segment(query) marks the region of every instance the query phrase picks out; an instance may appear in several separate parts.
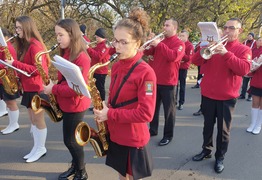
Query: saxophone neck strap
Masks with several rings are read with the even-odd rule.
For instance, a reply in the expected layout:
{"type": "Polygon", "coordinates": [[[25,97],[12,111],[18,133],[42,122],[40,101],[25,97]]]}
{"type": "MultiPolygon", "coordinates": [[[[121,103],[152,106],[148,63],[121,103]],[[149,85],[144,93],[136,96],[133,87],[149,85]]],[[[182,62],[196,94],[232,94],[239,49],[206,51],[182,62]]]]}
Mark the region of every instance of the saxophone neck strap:
{"type": "Polygon", "coordinates": [[[111,102],[111,106],[114,108],[118,107],[122,107],[123,106],[137,101],[138,99],[137,97],[132,99],[125,102],[120,103],[116,105],[116,101],[120,92],[120,91],[122,88],[124,84],[127,80],[133,71],[142,61],[142,59],[141,59],[137,61],[130,69],[123,79],[114,97],[111,102]]]}

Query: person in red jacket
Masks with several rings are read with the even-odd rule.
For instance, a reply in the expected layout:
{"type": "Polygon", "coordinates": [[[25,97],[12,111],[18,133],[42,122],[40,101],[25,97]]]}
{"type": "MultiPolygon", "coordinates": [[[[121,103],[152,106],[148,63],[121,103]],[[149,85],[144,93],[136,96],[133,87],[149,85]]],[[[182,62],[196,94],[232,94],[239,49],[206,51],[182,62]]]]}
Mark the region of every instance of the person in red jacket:
{"type": "Polygon", "coordinates": [[[141,58],[143,54],[138,51],[139,48],[145,38],[149,23],[149,17],[145,11],[139,8],[133,8],[130,12],[128,17],[121,20],[117,23],[114,29],[114,35],[113,46],[115,47],[116,53],[119,53],[118,60],[112,67],[111,82],[109,92],[108,104],[103,103],[103,110],[94,109],[95,119],[99,122],[107,121],[109,133],[110,134],[109,147],[106,159],[106,164],[116,170],[119,174],[119,180],[130,179],[139,179],[144,177],[151,176],[152,170],[152,159],[149,146],[150,134],[147,124],[152,120],[155,108],[156,94],[156,77],[152,68],[145,62],[141,58]],[[119,85],[123,83],[123,86],[119,85]]]}
{"type": "MultiPolygon", "coordinates": [[[[20,95],[19,91],[11,95],[6,92],[3,85],[1,81],[0,82],[0,99],[2,99],[5,101],[7,109],[9,121],[9,123],[7,127],[1,130],[1,133],[4,134],[9,134],[19,129],[18,118],[19,120],[19,109],[17,105],[16,99],[20,97],[20,95]]],[[[9,42],[11,41],[7,42],[7,47],[12,57],[16,58],[16,52],[11,42],[9,42]]],[[[9,39],[11,36],[8,30],[4,28],[1,29],[4,36],[5,40],[9,39]]],[[[1,60],[5,60],[6,59],[6,55],[4,51],[4,47],[0,47],[0,58],[1,60]]],[[[5,65],[1,64],[0,65],[0,70],[3,69],[5,69],[7,73],[8,71],[9,70],[5,68],[5,65]]],[[[15,74],[16,74],[15,70],[13,70],[15,74]]]]}
{"type": "Polygon", "coordinates": [[[179,103],[177,108],[178,110],[182,110],[183,109],[183,105],[185,101],[185,96],[186,80],[188,68],[190,67],[191,61],[192,55],[193,57],[194,48],[193,44],[189,41],[189,32],[185,30],[183,30],[179,33],[179,37],[185,44],[185,54],[182,59],[180,64],[179,71],[179,87],[177,85],[176,94],[176,102],[178,99],[178,93],[179,93],[179,103]],[[179,90],[180,91],[178,92],[178,88],[179,90]]]}
{"type": "Polygon", "coordinates": [[[192,59],[193,63],[197,65],[201,65],[201,69],[204,75],[200,84],[201,88],[202,101],[201,108],[204,118],[203,139],[202,152],[193,157],[193,161],[200,161],[206,158],[210,159],[213,145],[213,132],[215,123],[217,122],[217,131],[215,160],[216,159],[214,168],[215,172],[220,173],[224,170],[224,166],[223,161],[228,148],[231,124],[232,120],[232,114],[234,110],[239,92],[243,75],[247,74],[250,70],[251,64],[251,49],[238,41],[239,34],[242,32],[241,21],[237,18],[231,18],[225,24],[223,32],[223,37],[227,35],[228,39],[226,44],[219,43],[215,49],[215,54],[208,60],[203,59],[200,55],[200,51],[195,53],[192,59]]]}
{"type": "MultiPolygon", "coordinates": [[[[256,135],[260,133],[261,129],[262,119],[262,66],[260,66],[259,69],[258,69],[252,73],[252,78],[250,84],[250,90],[249,88],[250,94],[252,95],[252,99],[251,118],[251,122],[249,126],[246,131],[249,132],[251,132],[256,135]]],[[[256,43],[256,47],[252,49],[252,59],[256,58],[260,58],[260,64],[262,61],[262,39],[261,37],[257,39],[256,43]]]]}
{"type": "MultiPolygon", "coordinates": [[[[28,162],[34,162],[46,154],[47,151],[45,145],[47,134],[47,129],[44,116],[44,110],[40,109],[38,112],[34,112],[31,107],[31,101],[34,95],[38,94],[39,95],[43,93],[43,83],[41,75],[38,70],[36,66],[36,60],[35,58],[38,53],[46,50],[43,40],[32,18],[27,16],[20,16],[16,18],[15,25],[17,35],[18,33],[18,38],[15,39],[17,44],[17,60],[8,60],[8,63],[19,69],[20,69],[32,75],[28,77],[22,74],[20,76],[20,80],[22,85],[23,91],[23,96],[20,104],[27,108],[29,117],[31,122],[31,131],[34,141],[34,145],[30,153],[22,157],[28,162]]],[[[44,71],[48,74],[48,66],[50,62],[49,56],[43,54],[42,59],[42,67],[44,71]]]]}
{"type": "MultiPolygon", "coordinates": [[[[91,67],[96,64],[98,63],[102,63],[102,64],[106,63],[109,59],[110,58],[109,51],[109,47],[107,47],[106,42],[106,32],[104,28],[100,28],[96,30],[95,35],[97,44],[96,45],[94,48],[87,46],[87,51],[90,56],[91,60],[91,67]]],[[[107,65],[96,70],[94,74],[94,79],[95,77],[96,81],[95,83],[97,88],[100,93],[101,98],[104,102],[106,94],[105,87],[105,82],[108,71],[108,69],[107,65]]]]}
{"type": "Polygon", "coordinates": [[[86,26],[83,24],[82,23],[79,27],[82,33],[82,37],[84,38],[85,42],[89,43],[90,41],[91,40],[87,37],[86,32],[86,26]]]}
{"type": "Polygon", "coordinates": [[[158,134],[159,118],[159,114],[161,102],[163,103],[165,121],[163,137],[159,143],[159,146],[161,146],[169,144],[173,138],[175,121],[176,107],[175,93],[178,82],[178,74],[180,63],[185,53],[185,44],[178,38],[177,34],[178,22],[173,18],[169,18],[171,19],[166,20],[163,28],[165,37],[163,40],[159,39],[155,39],[151,44],[150,49],[144,51],[144,55],[152,55],[154,59],[149,61],[149,65],[153,68],[156,74],[157,78],[157,94],[156,107],[154,117],[150,125],[150,132],[151,136],[155,136],[158,134]]]}
{"type": "MultiPolygon", "coordinates": [[[[75,130],[77,126],[84,118],[85,113],[87,109],[91,104],[91,100],[85,96],[79,95],[72,89],[68,85],[66,80],[59,71],[58,73],[58,84],[53,84],[50,80],[50,83],[46,86],[44,86],[44,92],[48,94],[52,93],[56,98],[57,102],[63,113],[63,135],[64,143],[68,149],[72,157],[71,166],[68,170],[60,174],[58,178],[60,180],[65,180],[74,175],[74,180],[85,180],[89,178],[85,169],[84,157],[84,153],[83,146],[78,145],[75,138],[75,130]]],[[[72,19],[62,19],[57,22],[55,26],[55,32],[57,37],[57,41],[59,44],[61,56],[64,58],[80,67],[84,79],[88,84],[88,72],[90,68],[90,58],[87,54],[85,44],[82,40],[81,36],[81,32],[78,25],[76,21],[72,19]]]]}
{"type": "MultiPolygon", "coordinates": [[[[241,92],[239,98],[240,99],[244,99],[246,98],[246,94],[248,89],[249,83],[251,79],[251,77],[245,76],[243,76],[242,86],[241,88],[241,92]]],[[[253,32],[250,32],[247,37],[247,40],[244,41],[243,44],[249,47],[250,47],[251,51],[254,48],[256,48],[256,40],[254,39],[254,35],[255,36],[253,32]]],[[[247,101],[252,101],[252,96],[249,92],[248,94],[247,101]]]]}

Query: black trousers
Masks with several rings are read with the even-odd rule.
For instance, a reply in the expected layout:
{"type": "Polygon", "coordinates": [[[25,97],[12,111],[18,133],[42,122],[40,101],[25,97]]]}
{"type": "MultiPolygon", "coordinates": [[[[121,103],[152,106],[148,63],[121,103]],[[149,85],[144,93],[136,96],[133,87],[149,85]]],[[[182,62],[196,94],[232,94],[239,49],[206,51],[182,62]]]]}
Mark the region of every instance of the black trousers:
{"type": "Polygon", "coordinates": [[[63,113],[63,135],[64,143],[68,149],[72,157],[72,164],[74,164],[76,168],[76,170],[79,170],[84,169],[85,165],[84,160],[84,151],[83,146],[78,145],[75,138],[75,130],[78,124],[83,121],[84,115],[85,115],[85,111],[77,113],[63,113]]]}
{"type": "Polygon", "coordinates": [[[161,103],[163,103],[164,113],[165,120],[164,129],[164,137],[171,138],[173,137],[173,133],[174,129],[175,121],[176,110],[175,105],[175,94],[176,86],[171,86],[157,85],[157,91],[156,106],[154,116],[152,121],[150,124],[150,131],[157,134],[158,133],[159,119],[159,114],[161,103]]]}
{"type": "Polygon", "coordinates": [[[201,109],[204,116],[204,120],[203,137],[204,141],[202,146],[203,150],[207,152],[211,152],[212,151],[213,143],[213,132],[215,123],[217,122],[217,128],[216,149],[215,158],[218,159],[223,160],[228,148],[232,118],[232,114],[234,110],[237,99],[223,100],[215,100],[202,96],[202,104],[201,109]]]}
{"type": "Polygon", "coordinates": [[[185,100],[185,95],[186,83],[186,79],[188,70],[186,69],[179,69],[179,86],[177,86],[176,91],[176,102],[178,99],[178,93],[179,95],[179,104],[182,105],[184,104],[185,100]]]}
{"type": "MultiPolygon", "coordinates": [[[[248,89],[248,85],[251,78],[249,77],[243,77],[242,85],[241,96],[246,97],[246,93],[248,89]]],[[[251,94],[248,94],[248,97],[251,97],[251,94]]]]}
{"type": "Polygon", "coordinates": [[[100,95],[103,102],[105,99],[106,92],[105,91],[105,81],[107,74],[96,74],[95,72],[94,77],[96,80],[96,82],[95,83],[97,88],[100,93],[100,95]]]}
{"type": "Polygon", "coordinates": [[[200,84],[198,82],[203,76],[203,74],[200,74],[200,72],[201,66],[198,66],[198,73],[197,80],[197,84],[200,84]]]}

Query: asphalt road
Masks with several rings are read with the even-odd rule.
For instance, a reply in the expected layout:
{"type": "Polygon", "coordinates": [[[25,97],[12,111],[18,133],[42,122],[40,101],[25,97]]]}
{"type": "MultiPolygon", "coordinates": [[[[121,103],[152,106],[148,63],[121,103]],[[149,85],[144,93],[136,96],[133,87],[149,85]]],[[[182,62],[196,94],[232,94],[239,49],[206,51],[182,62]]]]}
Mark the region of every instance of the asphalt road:
{"type": "MultiPolygon", "coordinates": [[[[198,117],[192,116],[192,113],[198,110],[200,101],[200,89],[190,89],[195,84],[196,70],[189,70],[186,92],[186,101],[184,105],[184,109],[177,112],[174,137],[172,142],[168,146],[159,147],[158,144],[162,137],[164,120],[162,107],[161,107],[159,135],[150,139],[150,141],[154,164],[153,176],[144,179],[153,180],[212,180],[216,179],[235,180],[257,180],[262,179],[261,169],[262,161],[262,140],[261,135],[255,135],[245,132],[245,130],[249,124],[251,103],[245,100],[238,101],[234,116],[231,133],[231,139],[224,163],[226,169],[220,174],[216,174],[213,169],[215,159],[213,158],[199,162],[193,162],[190,158],[201,151],[202,139],[203,117],[198,117]]],[[[35,180],[56,180],[59,174],[67,169],[71,160],[70,155],[63,143],[62,136],[62,123],[52,123],[47,115],[46,120],[48,128],[48,132],[46,146],[48,151],[46,155],[38,161],[33,163],[25,163],[22,157],[30,151],[33,141],[29,133],[30,125],[25,108],[20,105],[20,120],[19,118],[20,129],[16,132],[9,135],[0,135],[0,180],[12,180],[16,179],[35,180]]],[[[117,180],[118,177],[115,171],[104,164],[106,158],[97,158],[90,144],[85,147],[85,157],[86,167],[90,180],[117,180]]],[[[85,120],[92,127],[96,129],[92,112],[88,111],[85,116],[85,120]]],[[[4,128],[8,123],[7,117],[0,117],[0,129],[4,128]]]]}

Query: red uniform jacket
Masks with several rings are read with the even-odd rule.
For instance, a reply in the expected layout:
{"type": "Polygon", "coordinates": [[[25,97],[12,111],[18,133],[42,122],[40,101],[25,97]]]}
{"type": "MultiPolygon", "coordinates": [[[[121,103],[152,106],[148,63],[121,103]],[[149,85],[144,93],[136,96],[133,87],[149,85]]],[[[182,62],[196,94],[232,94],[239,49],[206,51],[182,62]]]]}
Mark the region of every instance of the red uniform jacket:
{"type": "MultiPolygon", "coordinates": [[[[253,75],[251,80],[250,82],[250,86],[251,86],[262,89],[262,66],[259,67],[261,68],[259,68],[254,72],[251,74],[253,75]]],[[[258,56],[262,55],[262,47],[261,45],[258,49],[257,47],[252,49],[252,59],[254,59],[256,57],[260,57],[258,56]]]]}
{"type": "Polygon", "coordinates": [[[193,44],[189,41],[186,41],[185,44],[185,54],[182,59],[180,64],[180,68],[178,69],[188,69],[190,66],[192,58],[194,52],[194,48],[193,44]]]}
{"type": "MultiPolygon", "coordinates": [[[[109,52],[109,48],[106,47],[105,41],[98,43],[96,47],[92,48],[88,48],[87,51],[90,56],[91,60],[91,66],[92,66],[98,63],[102,63],[102,64],[107,62],[108,61],[110,57],[109,52]]],[[[108,66],[105,66],[100,68],[95,71],[96,74],[107,74],[108,72],[108,66]]]]}
{"type": "MultiPolygon", "coordinates": [[[[142,147],[148,143],[150,138],[149,129],[147,123],[151,121],[153,117],[155,108],[156,96],[156,77],[154,72],[152,68],[146,63],[143,60],[134,70],[129,77],[123,86],[121,90],[117,99],[116,104],[130,100],[137,97],[138,101],[128,105],[114,109],[109,105],[108,117],[108,121],[107,121],[110,134],[110,138],[112,141],[122,145],[134,147],[142,147]]],[[[114,97],[119,86],[122,81],[123,77],[127,74],[130,68],[140,59],[142,54],[138,53],[136,56],[130,59],[120,60],[115,63],[112,68],[111,82],[110,86],[109,99],[109,104],[114,97]]]]}
{"type": "MultiPolygon", "coordinates": [[[[15,60],[12,65],[22,70],[28,72],[26,73],[31,74],[31,77],[28,77],[22,74],[19,74],[20,80],[24,91],[27,92],[38,92],[43,91],[43,82],[39,72],[37,69],[35,62],[35,58],[36,54],[45,50],[41,43],[37,40],[34,38],[32,38],[28,49],[24,56],[23,60],[18,60],[20,61],[15,60]]],[[[46,54],[42,55],[42,67],[47,75],[48,75],[48,69],[46,55],[44,55],[46,54]]]]}
{"type": "Polygon", "coordinates": [[[210,60],[204,60],[200,55],[200,50],[194,54],[192,59],[193,63],[197,65],[201,65],[201,70],[204,75],[200,85],[201,87],[201,94],[209,98],[217,100],[227,100],[235,98],[239,96],[239,89],[241,85],[242,81],[242,76],[246,75],[250,71],[251,63],[251,49],[248,47],[242,44],[237,40],[232,42],[228,42],[225,47],[229,51],[223,56],[217,54],[213,55],[210,60]]]}
{"type": "Polygon", "coordinates": [[[174,36],[166,38],[162,41],[155,47],[151,47],[149,50],[145,50],[144,53],[146,55],[153,55],[153,61],[149,60],[149,65],[153,68],[156,74],[157,78],[157,84],[160,85],[177,85],[178,83],[178,72],[180,64],[180,62],[183,57],[185,53],[185,44],[176,36],[178,35],[174,35],[174,36]]]}
{"type": "MultiPolygon", "coordinates": [[[[91,103],[90,99],[84,96],[79,96],[74,90],[69,87],[66,80],[62,80],[62,75],[59,71],[58,74],[58,82],[62,81],[60,82],[62,83],[54,85],[52,89],[52,93],[56,96],[57,104],[58,102],[59,106],[63,112],[73,113],[74,112],[81,112],[85,110],[89,107],[91,103]]],[[[80,67],[83,76],[86,82],[87,84],[88,82],[88,72],[90,68],[90,60],[89,56],[85,53],[81,52],[77,58],[71,63],[73,63],[80,67]]],[[[68,49],[66,49],[65,53],[63,57],[63,58],[68,59],[70,54],[68,49]]]]}
{"type": "MultiPolygon", "coordinates": [[[[16,52],[11,42],[7,42],[7,46],[10,53],[14,60],[15,58],[16,60],[17,54],[16,56],[16,52]]],[[[6,56],[3,50],[4,48],[1,47],[0,50],[0,59],[4,61],[5,59],[6,61],[6,56]]],[[[0,63],[0,70],[5,68],[5,65],[4,65],[0,63]]],[[[0,80],[0,84],[2,84],[1,78],[0,80]]],[[[14,71],[16,72],[15,69],[14,71]]]]}
{"type": "Polygon", "coordinates": [[[83,35],[83,38],[88,42],[90,42],[90,39],[85,35],[83,35]]]}
{"type": "Polygon", "coordinates": [[[247,40],[243,42],[243,44],[251,48],[251,49],[256,47],[256,40],[252,39],[254,40],[247,40]]]}

